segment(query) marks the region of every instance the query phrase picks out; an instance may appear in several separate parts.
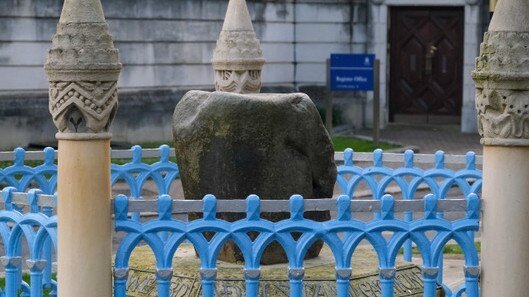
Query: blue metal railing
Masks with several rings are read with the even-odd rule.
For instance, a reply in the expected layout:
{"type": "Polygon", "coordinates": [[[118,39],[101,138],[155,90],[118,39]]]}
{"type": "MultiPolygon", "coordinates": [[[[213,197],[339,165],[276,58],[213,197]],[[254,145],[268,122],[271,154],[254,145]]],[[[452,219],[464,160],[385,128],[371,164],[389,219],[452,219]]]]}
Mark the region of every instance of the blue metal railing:
{"type": "MultiPolygon", "coordinates": [[[[22,149],[15,149],[13,165],[0,170],[0,185],[10,187],[3,189],[4,209],[0,211],[0,232],[5,248],[3,260],[6,278],[5,292],[13,293],[20,290],[23,296],[41,296],[32,294],[48,287],[54,295],[56,284],[51,278],[51,256],[56,246],[55,239],[56,219],[52,214],[56,203],[57,169],[54,149],[48,148],[43,151],[43,164],[32,168],[24,163],[26,152],[22,149]],[[31,286],[21,280],[22,265],[22,241],[26,242],[31,251],[26,264],[30,268],[31,286]],[[27,191],[31,188],[40,188],[24,194],[16,193],[27,191]]],[[[385,204],[381,202],[390,185],[396,186],[404,201],[412,202],[417,198],[419,189],[429,192],[440,201],[446,199],[450,189],[458,188],[463,198],[480,193],[482,182],[481,170],[476,169],[476,156],[472,153],[467,153],[462,169],[450,169],[445,162],[445,155],[440,151],[431,159],[434,167],[419,168],[413,158],[418,157],[410,151],[398,156],[392,155],[392,162],[396,161],[395,156],[402,160],[402,167],[391,168],[384,165],[385,156],[381,150],[377,150],[370,156],[372,165],[368,167],[357,166],[353,160],[360,155],[359,159],[366,160],[366,154],[353,154],[352,150],[346,150],[343,155],[343,165],[338,166],[337,183],[343,195],[340,199],[349,198],[362,187],[367,188],[374,202],[385,204]]],[[[135,145],[131,150],[131,161],[123,165],[112,164],[112,184],[121,183],[126,184],[129,191],[130,204],[141,198],[146,182],[150,180],[156,187],[157,195],[168,194],[173,183],[179,176],[178,166],[169,160],[171,152],[168,146],[161,146],[157,155],[160,159],[152,164],[142,163],[142,149],[135,145]]],[[[431,211],[435,216],[415,218],[412,210],[405,210],[403,220],[390,219],[408,228],[398,231],[407,234],[402,236],[404,251],[404,260],[411,261],[411,247],[413,242],[423,251],[416,240],[412,236],[411,226],[420,222],[436,223],[438,234],[444,232],[453,236],[455,232],[443,217],[443,212],[431,211]]],[[[436,282],[442,284],[442,252],[432,253],[428,256],[434,257],[425,268],[436,267],[436,282]]],[[[388,220],[383,211],[383,207],[372,211],[375,215],[372,225],[381,224],[386,226],[388,220]]],[[[471,281],[478,263],[472,260],[466,264],[471,281]]],[[[131,220],[127,219],[129,225],[131,221],[139,224],[139,211],[133,211],[131,220]]],[[[473,227],[466,230],[468,240],[473,242],[474,231],[478,229],[473,227]]],[[[171,239],[168,232],[162,232],[158,235],[162,241],[171,239]]],[[[165,212],[163,221],[159,212],[159,220],[164,222],[173,220],[165,212]]],[[[452,296],[458,296],[465,291],[465,286],[454,292],[452,296]]],[[[467,296],[479,296],[473,294],[467,283],[467,296]]],[[[369,233],[371,229],[359,229],[354,232],[369,233]]],[[[218,223],[208,220],[209,228],[218,223]]],[[[116,211],[119,211],[117,201],[125,199],[121,196],[116,202],[116,211]]],[[[459,242],[465,251],[470,247],[459,242]]],[[[322,222],[315,225],[328,224],[336,221],[322,222]]],[[[476,215],[465,219],[478,220],[476,215]]],[[[445,287],[448,297],[452,294],[449,289],[445,287]]],[[[356,226],[356,221],[351,219],[350,223],[356,226]]],[[[192,223],[179,222],[184,225],[192,223]]]]}
{"type": "MultiPolygon", "coordinates": [[[[479,227],[480,199],[473,193],[465,200],[445,200],[443,204],[431,193],[422,201],[395,201],[392,196],[386,195],[379,201],[352,200],[343,194],[336,200],[304,201],[300,195],[290,197],[290,219],[273,223],[260,217],[262,203],[255,194],[246,198],[246,218],[235,222],[227,222],[216,218],[217,207],[228,201],[217,200],[211,195],[204,197],[202,206],[203,219],[186,222],[173,219],[172,215],[175,201],[165,194],[156,200],[142,206],[150,211],[157,210],[158,218],[142,223],[128,218],[129,207],[136,202],[120,194],[114,201],[115,229],[126,233],[115,256],[114,297],[126,297],[126,287],[131,253],[143,240],[152,250],[156,260],[156,276],[158,296],[170,296],[173,257],[180,244],[187,240],[193,244],[200,259],[200,272],[203,297],[215,296],[217,254],[227,241],[232,240],[243,253],[246,287],[246,296],[259,296],[260,258],[267,246],[275,241],[281,245],[288,258],[290,297],[303,297],[304,256],[310,246],[318,240],[322,240],[330,247],[335,260],[337,297],[349,296],[351,272],[351,257],[361,241],[365,239],[371,244],[377,254],[382,297],[393,296],[396,269],[395,264],[398,251],[408,239],[413,241],[421,253],[423,269],[424,297],[436,297],[437,279],[441,269],[438,259],[449,240],[455,240],[462,248],[465,259],[465,285],[453,292],[443,285],[446,296],[460,296],[464,291],[468,297],[478,297],[479,261],[473,238],[468,231],[477,231],[479,227]],[[313,210],[304,203],[317,203],[317,210],[337,210],[336,220],[318,222],[303,218],[303,212],[313,210]],[[380,218],[365,222],[353,219],[354,208],[364,204],[380,212],[380,218]],[[413,211],[419,202],[422,206],[423,216],[411,222],[395,219],[397,204],[400,211],[413,211]],[[438,215],[447,209],[467,212],[465,218],[449,222],[438,215]],[[209,242],[204,236],[204,232],[214,232],[215,236],[209,242]],[[258,237],[252,241],[247,232],[259,232],[258,237]],[[298,232],[302,235],[297,241],[292,238],[291,232],[298,232]],[[388,231],[394,233],[388,241],[383,235],[388,231]],[[431,230],[437,232],[433,238],[427,236],[431,230]],[[159,236],[160,232],[166,232],[170,236],[159,236]]],[[[199,211],[191,201],[180,201],[179,211],[199,211]]],[[[232,204],[228,207],[222,207],[222,212],[233,208],[232,204]]],[[[265,201],[271,205],[282,201],[265,201]]],[[[233,213],[241,209],[231,209],[233,213]]]]}
{"type": "MultiPolygon", "coordinates": [[[[392,182],[399,187],[404,199],[412,199],[420,185],[425,185],[434,194],[442,198],[446,197],[448,190],[454,186],[458,187],[461,191],[463,196],[473,193],[481,193],[481,170],[476,169],[476,155],[472,152],[467,153],[465,168],[460,170],[448,169],[445,163],[445,154],[440,151],[436,153],[433,162],[435,166],[424,169],[415,166],[414,159],[416,155],[411,150],[399,155],[404,166],[393,169],[384,165],[384,153],[380,150],[376,150],[370,157],[373,165],[365,168],[355,166],[354,157],[359,155],[365,158],[369,154],[361,153],[354,153],[348,148],[343,155],[344,164],[338,167],[337,183],[342,193],[346,195],[352,196],[362,182],[368,185],[374,199],[380,199],[392,182]]],[[[144,150],[138,146],[133,146],[130,151],[130,162],[122,165],[111,164],[112,184],[120,182],[125,183],[130,191],[130,197],[140,197],[146,181],[152,180],[156,186],[157,194],[168,194],[173,183],[179,176],[179,170],[177,164],[169,160],[171,152],[167,145],[162,145],[157,152],[158,161],[152,164],[146,164],[141,161],[144,150]]],[[[14,158],[13,165],[0,169],[0,185],[15,187],[19,191],[25,191],[30,188],[38,188],[47,194],[52,194],[56,191],[57,181],[54,149],[50,148],[44,150],[43,164],[34,168],[25,165],[25,159],[26,151],[18,147],[14,152],[14,158]]]]}
{"type": "Polygon", "coordinates": [[[3,242],[4,254],[0,259],[4,267],[5,279],[5,287],[0,290],[0,295],[7,296],[17,296],[18,291],[23,296],[42,296],[43,288],[51,289],[50,296],[56,296],[57,284],[51,277],[51,259],[52,251],[57,251],[57,217],[53,215],[51,210],[56,207],[56,196],[43,196],[42,191],[33,189],[26,193],[15,193],[16,188],[12,187],[2,189],[2,196],[4,207],[0,212],[0,235],[3,242]],[[30,284],[22,280],[21,275],[22,267],[25,263],[29,268],[30,284]],[[23,243],[27,245],[28,254],[25,262],[21,261],[25,258],[23,254],[23,243]],[[48,201],[39,201],[43,199],[48,201]]]}

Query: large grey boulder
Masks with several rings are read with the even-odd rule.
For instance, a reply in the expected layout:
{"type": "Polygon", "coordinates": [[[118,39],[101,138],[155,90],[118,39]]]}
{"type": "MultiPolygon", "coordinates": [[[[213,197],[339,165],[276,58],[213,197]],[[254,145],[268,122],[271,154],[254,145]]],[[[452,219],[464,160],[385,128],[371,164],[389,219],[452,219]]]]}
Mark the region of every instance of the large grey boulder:
{"type": "MultiPolygon", "coordinates": [[[[173,132],[177,159],[180,169],[185,199],[202,199],[205,194],[213,194],[219,199],[244,199],[251,194],[255,194],[264,199],[287,199],[294,194],[299,194],[308,199],[332,197],[336,176],[333,147],[316,108],[308,96],[300,93],[290,94],[248,94],[244,95],[222,92],[189,91],[176,106],[173,118],[173,132]]],[[[233,245],[229,243],[219,255],[220,259],[233,262],[243,260],[242,255],[233,245]]],[[[263,254],[262,264],[286,262],[286,256],[273,247],[263,254]]],[[[305,217],[320,221],[331,218],[328,212],[306,213],[305,217]]],[[[262,217],[275,221],[290,217],[286,214],[262,214],[262,217]]],[[[317,257],[322,244],[320,241],[309,250],[307,257],[317,257]]],[[[242,218],[244,214],[220,214],[221,218],[230,221],[242,218]]],[[[195,214],[190,219],[198,218],[195,214]]]]}

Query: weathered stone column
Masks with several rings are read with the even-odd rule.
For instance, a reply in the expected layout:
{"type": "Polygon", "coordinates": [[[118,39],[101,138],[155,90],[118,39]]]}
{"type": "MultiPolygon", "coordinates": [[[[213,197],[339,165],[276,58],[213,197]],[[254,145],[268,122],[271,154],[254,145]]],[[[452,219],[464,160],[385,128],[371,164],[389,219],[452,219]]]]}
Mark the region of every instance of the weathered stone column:
{"type": "Polygon", "coordinates": [[[59,151],[58,168],[58,296],[108,297],[112,295],[111,205],[110,174],[110,140],[109,127],[117,108],[117,81],[121,69],[121,65],[104,17],[100,0],[65,0],[60,20],[52,44],[45,67],[49,81],[49,107],[53,120],[59,131],[57,135],[59,151]]]}
{"type": "Polygon", "coordinates": [[[215,74],[215,87],[217,91],[231,92],[236,93],[259,93],[261,88],[261,73],[262,67],[265,62],[259,42],[254,31],[249,12],[245,0],[230,0],[222,29],[213,55],[212,62],[215,74]]]}
{"type": "Polygon", "coordinates": [[[473,77],[476,83],[476,104],[478,116],[478,127],[484,147],[483,182],[483,201],[482,250],[481,254],[482,264],[481,293],[483,297],[512,296],[526,296],[529,289],[527,278],[529,274],[529,126],[529,2],[525,0],[503,0],[498,2],[494,15],[481,47],[481,54],[477,60],[473,77]]]}

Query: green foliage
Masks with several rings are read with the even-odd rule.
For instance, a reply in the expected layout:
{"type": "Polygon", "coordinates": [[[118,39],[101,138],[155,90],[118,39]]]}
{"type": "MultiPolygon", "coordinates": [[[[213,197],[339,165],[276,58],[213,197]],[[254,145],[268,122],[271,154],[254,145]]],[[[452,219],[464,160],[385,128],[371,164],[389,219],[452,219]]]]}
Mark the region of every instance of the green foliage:
{"type": "MultiPolygon", "coordinates": [[[[332,122],[333,126],[338,126],[343,124],[342,110],[336,107],[333,107],[332,118],[332,122]]],[[[325,123],[326,117],[326,108],[324,107],[317,107],[318,111],[323,122],[324,123],[325,123]]]]}

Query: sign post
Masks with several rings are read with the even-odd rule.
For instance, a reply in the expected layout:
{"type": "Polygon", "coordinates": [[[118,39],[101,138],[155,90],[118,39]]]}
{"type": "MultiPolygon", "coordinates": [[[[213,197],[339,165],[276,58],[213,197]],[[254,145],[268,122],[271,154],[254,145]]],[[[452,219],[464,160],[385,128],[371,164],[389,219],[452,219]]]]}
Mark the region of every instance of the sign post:
{"type": "MultiPolygon", "coordinates": [[[[379,61],[375,59],[375,54],[331,54],[330,64],[328,72],[328,85],[330,85],[330,94],[334,91],[374,91],[373,106],[373,141],[377,147],[379,142],[380,118],[380,100],[379,77],[379,61]]],[[[332,97],[328,95],[327,103],[330,101],[332,105],[332,97]]]]}
{"type": "Polygon", "coordinates": [[[325,126],[330,136],[332,137],[333,119],[333,91],[331,90],[330,83],[330,61],[328,58],[326,61],[327,91],[325,103],[325,126]]]}
{"type": "Polygon", "coordinates": [[[380,61],[377,59],[374,66],[374,83],[373,106],[373,140],[375,147],[379,147],[380,133],[380,81],[379,83],[380,77],[380,61]]]}

